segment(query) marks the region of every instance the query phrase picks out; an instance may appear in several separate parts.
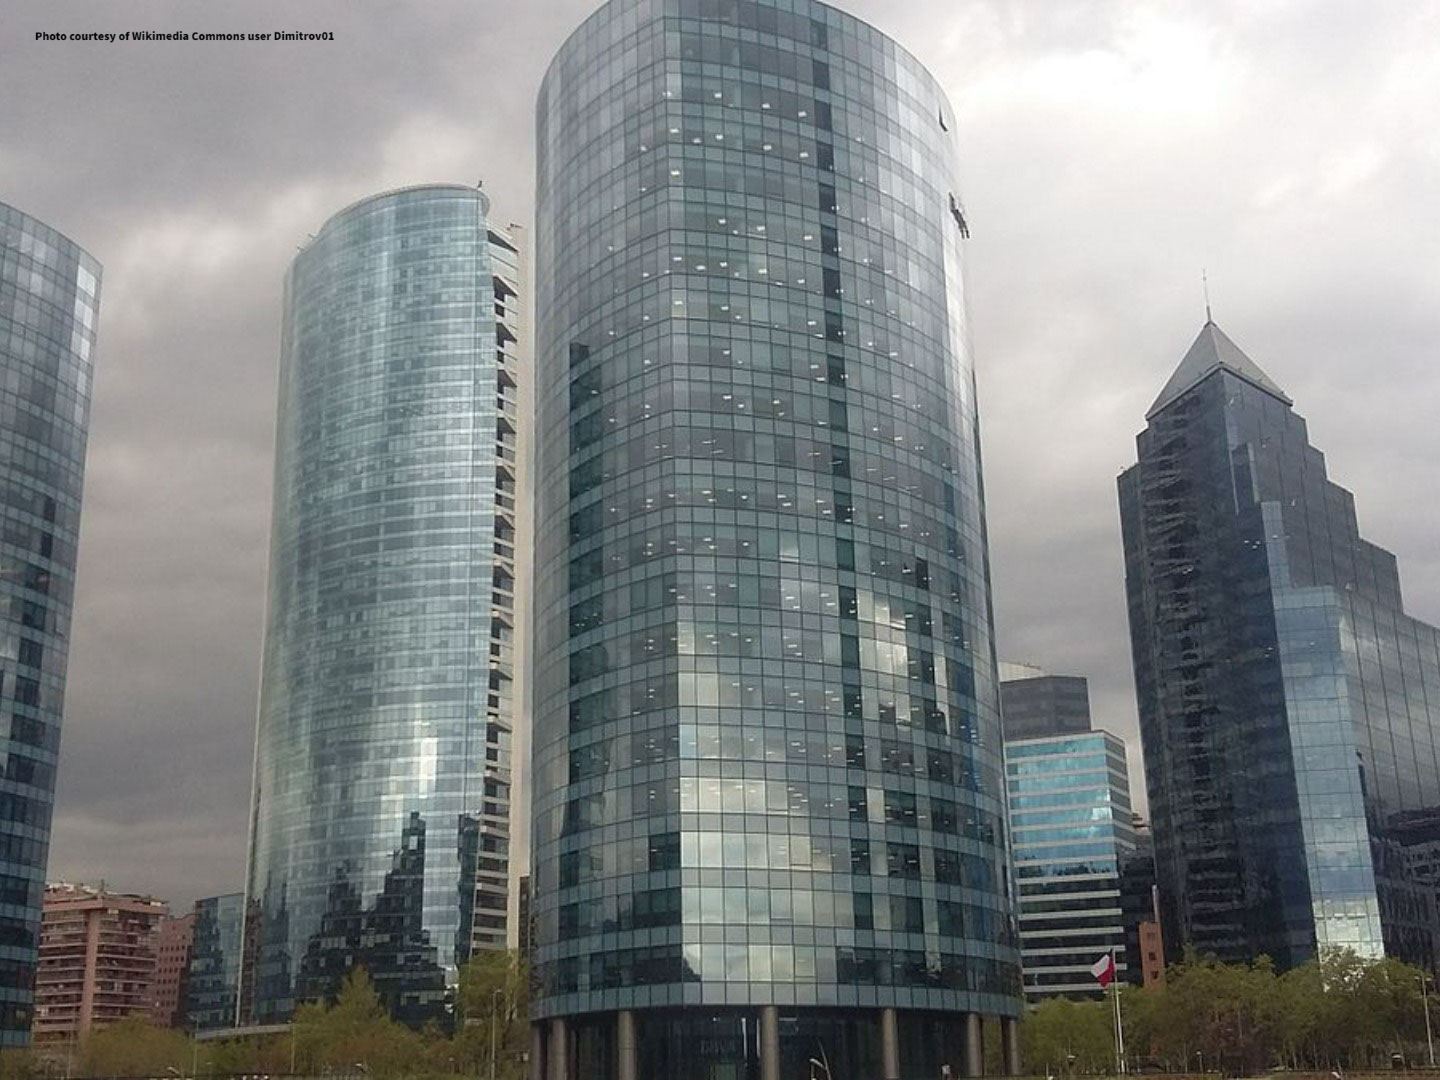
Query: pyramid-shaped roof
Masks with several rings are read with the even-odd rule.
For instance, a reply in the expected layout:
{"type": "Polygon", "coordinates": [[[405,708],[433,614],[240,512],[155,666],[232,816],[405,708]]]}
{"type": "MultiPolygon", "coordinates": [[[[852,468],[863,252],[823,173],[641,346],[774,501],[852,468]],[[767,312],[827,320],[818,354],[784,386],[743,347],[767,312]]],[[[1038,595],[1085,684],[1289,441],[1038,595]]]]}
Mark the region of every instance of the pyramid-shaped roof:
{"type": "Polygon", "coordinates": [[[1147,413],[1147,420],[1216,371],[1223,369],[1277,398],[1288,406],[1294,404],[1272,379],[1211,321],[1207,320],[1200,333],[1147,413]]]}

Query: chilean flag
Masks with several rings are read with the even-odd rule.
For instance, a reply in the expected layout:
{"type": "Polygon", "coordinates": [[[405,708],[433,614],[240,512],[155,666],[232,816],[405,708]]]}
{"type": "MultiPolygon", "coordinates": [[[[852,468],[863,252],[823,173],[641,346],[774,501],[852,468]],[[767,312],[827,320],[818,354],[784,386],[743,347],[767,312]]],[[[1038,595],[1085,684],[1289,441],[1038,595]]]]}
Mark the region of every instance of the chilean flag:
{"type": "Polygon", "coordinates": [[[1098,960],[1090,969],[1092,974],[1102,988],[1106,988],[1114,979],[1116,972],[1116,966],[1113,953],[1107,953],[1098,960]]]}

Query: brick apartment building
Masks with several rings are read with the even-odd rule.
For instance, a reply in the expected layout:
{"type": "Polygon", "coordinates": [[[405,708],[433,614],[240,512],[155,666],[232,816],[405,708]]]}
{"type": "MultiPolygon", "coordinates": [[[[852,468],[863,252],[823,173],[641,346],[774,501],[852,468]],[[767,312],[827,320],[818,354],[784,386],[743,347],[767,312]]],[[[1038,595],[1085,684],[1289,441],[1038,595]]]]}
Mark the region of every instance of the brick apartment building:
{"type": "Polygon", "coordinates": [[[156,963],[151,992],[151,1019],[158,1025],[168,1027],[184,1026],[185,1020],[186,994],[196,914],[192,911],[183,916],[163,918],[157,929],[155,943],[156,963]]]}

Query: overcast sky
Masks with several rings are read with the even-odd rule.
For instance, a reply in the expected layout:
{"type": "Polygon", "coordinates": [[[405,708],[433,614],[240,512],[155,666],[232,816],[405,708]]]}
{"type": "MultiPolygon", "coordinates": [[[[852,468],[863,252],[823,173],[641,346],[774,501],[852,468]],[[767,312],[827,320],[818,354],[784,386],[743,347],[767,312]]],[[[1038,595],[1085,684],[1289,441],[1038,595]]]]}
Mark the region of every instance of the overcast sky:
{"type": "MultiPolygon", "coordinates": [[[[1001,655],[1090,678],[1097,721],[1128,736],[1138,768],[1114,476],[1130,462],[1145,410],[1204,322],[1200,270],[1208,269],[1216,322],[1292,396],[1338,481],[1355,491],[1365,535],[1397,553],[1411,613],[1440,622],[1440,10],[1433,0],[1173,0],[853,0],[843,5],[912,49],[947,88],[956,109],[970,223],[969,288],[979,375],[995,599],[1001,655]]],[[[545,65],[594,0],[252,3],[7,1],[0,25],[0,199],[55,225],[103,261],[105,274],[64,739],[50,876],[157,894],[183,909],[195,897],[242,888],[268,529],[282,275],[299,242],[349,201],[390,186],[484,178],[496,215],[525,224],[533,212],[533,102],[545,65]],[[325,43],[36,43],[34,32],[333,30],[325,43]]]]}

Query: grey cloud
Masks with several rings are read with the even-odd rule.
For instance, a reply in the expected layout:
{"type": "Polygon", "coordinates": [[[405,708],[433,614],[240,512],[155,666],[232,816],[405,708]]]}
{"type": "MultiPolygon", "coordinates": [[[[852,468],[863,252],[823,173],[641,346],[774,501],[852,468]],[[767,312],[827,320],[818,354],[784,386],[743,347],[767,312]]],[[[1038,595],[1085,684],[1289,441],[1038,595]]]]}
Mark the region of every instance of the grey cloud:
{"type": "MultiPolygon", "coordinates": [[[[979,376],[1000,652],[1091,678],[1097,719],[1134,738],[1114,477],[1131,459],[1144,412],[1204,319],[1198,275],[1209,268],[1217,320],[1294,397],[1339,480],[1355,490],[1365,533],[1398,553],[1412,610],[1440,621],[1440,438],[1433,420],[1440,382],[1433,360],[1440,335],[1440,146],[1431,115],[1440,90],[1440,39],[1432,6],[1417,0],[1373,6],[1294,0],[1158,3],[1097,0],[858,0],[847,7],[907,44],[941,79],[956,106],[972,241],[969,288],[979,376]]],[[[522,5],[474,2],[201,5],[144,0],[124,5],[11,0],[0,36],[0,197],[57,225],[107,264],[52,876],[107,880],[179,901],[241,886],[264,585],[281,278],[297,244],[348,201],[391,185],[483,177],[499,215],[525,223],[532,213],[534,95],[551,53],[591,9],[591,0],[522,5]],[[35,44],[35,29],[334,29],[333,44],[35,44]]]]}

